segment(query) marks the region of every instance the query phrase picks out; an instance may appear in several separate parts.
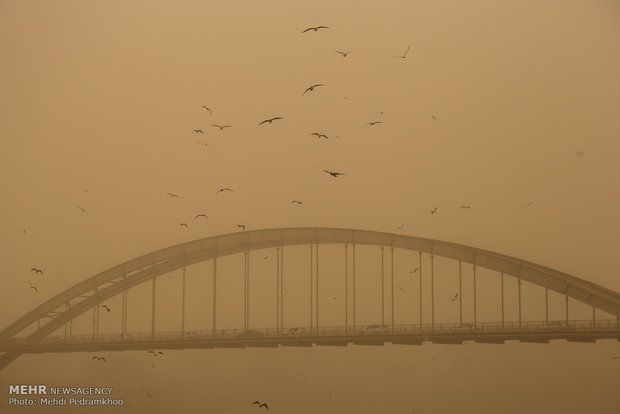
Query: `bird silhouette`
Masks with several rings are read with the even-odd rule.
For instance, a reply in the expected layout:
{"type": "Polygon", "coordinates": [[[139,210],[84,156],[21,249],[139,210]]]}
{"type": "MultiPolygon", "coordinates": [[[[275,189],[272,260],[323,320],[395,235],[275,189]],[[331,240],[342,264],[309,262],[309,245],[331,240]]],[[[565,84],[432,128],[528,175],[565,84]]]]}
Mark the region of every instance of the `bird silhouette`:
{"type": "Polygon", "coordinates": [[[467,205],[463,205],[459,207],[462,209],[471,209],[471,206],[467,205]]]}
{"type": "Polygon", "coordinates": [[[620,356],[613,356],[615,357],[611,357],[610,360],[620,359],[620,356]]]}
{"type": "Polygon", "coordinates": [[[419,267],[417,267],[409,272],[410,274],[412,273],[416,273],[419,269],[419,267]]]}
{"type": "Polygon", "coordinates": [[[336,50],[333,51],[340,54],[344,57],[346,57],[350,52],[351,54],[351,51],[345,52],[340,51],[336,50]]]}
{"type": "Polygon", "coordinates": [[[101,305],[102,307],[106,309],[107,312],[109,312],[112,310],[106,305],[101,305]]]}
{"type": "Polygon", "coordinates": [[[222,188],[217,191],[216,194],[219,193],[226,191],[234,192],[232,191],[235,191],[231,189],[226,187],[227,188],[222,188]]]}
{"type": "Polygon", "coordinates": [[[242,228],[245,232],[246,228],[245,225],[241,224],[237,224],[237,227],[240,228],[242,228]]]}
{"type": "Polygon", "coordinates": [[[197,133],[204,134],[204,132],[200,129],[196,129],[194,130],[193,131],[193,132],[199,134],[197,133]]]}
{"type": "Polygon", "coordinates": [[[372,121],[374,122],[369,122],[365,125],[369,125],[372,126],[376,124],[382,123],[382,121],[372,121]]]}
{"type": "Polygon", "coordinates": [[[302,94],[302,95],[306,95],[304,94],[309,91],[314,91],[314,88],[322,86],[326,86],[323,84],[314,84],[307,88],[302,94]]]}
{"type": "Polygon", "coordinates": [[[526,205],[526,207],[530,207],[533,203],[534,202],[528,202],[526,205]]]}
{"type": "Polygon", "coordinates": [[[230,125],[225,125],[221,126],[216,124],[212,124],[212,126],[217,127],[221,130],[226,129],[224,128],[233,127],[230,125]]]}
{"type": "Polygon", "coordinates": [[[273,118],[267,119],[260,122],[258,125],[261,125],[265,123],[272,123],[272,121],[277,120],[284,119],[281,117],[275,117],[273,118]]]}
{"type": "Polygon", "coordinates": [[[261,403],[259,406],[259,408],[265,407],[268,412],[269,408],[267,404],[265,403],[261,403]]]}
{"type": "Polygon", "coordinates": [[[402,291],[406,290],[400,286],[397,287],[402,291]]]}
{"type": "Polygon", "coordinates": [[[296,200],[292,200],[291,203],[294,203],[300,205],[304,203],[301,201],[296,200]]]}
{"type": "Polygon", "coordinates": [[[80,206],[76,207],[82,211],[82,212],[86,212],[86,209],[80,206]]]}
{"type": "Polygon", "coordinates": [[[314,132],[310,134],[313,135],[314,135],[318,137],[319,138],[323,138],[328,139],[328,136],[324,134],[316,133],[318,132],[314,132]]]}
{"type": "Polygon", "coordinates": [[[402,59],[406,58],[406,56],[410,48],[410,46],[408,46],[408,47],[404,54],[400,56],[394,56],[394,58],[402,58],[402,59]]]}
{"type": "Polygon", "coordinates": [[[198,219],[199,217],[203,217],[207,219],[210,218],[207,215],[203,214],[200,214],[196,215],[194,219],[198,219]]]}
{"type": "Polygon", "coordinates": [[[35,272],[35,274],[42,274],[43,272],[42,270],[34,267],[30,269],[31,272],[35,272]]]}
{"type": "Polygon", "coordinates": [[[432,215],[438,214],[437,213],[438,207],[436,207],[429,213],[432,215]]]}
{"type": "Polygon", "coordinates": [[[327,170],[320,170],[336,178],[341,175],[345,175],[345,173],[335,172],[327,170]]]}
{"type": "Polygon", "coordinates": [[[183,226],[187,229],[189,229],[188,225],[185,223],[179,223],[180,226],[183,226]]]}
{"type": "Polygon", "coordinates": [[[453,302],[458,298],[459,294],[457,292],[451,300],[451,302],[453,302]]]}
{"type": "Polygon", "coordinates": [[[212,112],[210,108],[206,106],[203,105],[202,108],[207,109],[205,110],[209,111],[210,115],[212,115],[212,112]]]}
{"type": "Polygon", "coordinates": [[[146,352],[149,353],[153,354],[154,357],[157,357],[159,355],[164,355],[164,353],[160,351],[156,351],[152,350],[146,352]]]}
{"type": "Polygon", "coordinates": [[[146,392],[146,396],[149,397],[153,397],[151,396],[153,395],[148,392],[146,392]]]}
{"type": "Polygon", "coordinates": [[[431,117],[434,121],[435,120],[439,118],[434,115],[431,115],[431,117]]]}
{"type": "Polygon", "coordinates": [[[308,31],[313,30],[315,32],[319,30],[320,29],[326,29],[330,27],[320,25],[322,26],[310,27],[302,31],[302,33],[304,33],[308,31]]]}
{"type": "Polygon", "coordinates": [[[170,196],[172,198],[178,198],[176,199],[180,198],[180,196],[176,194],[170,193],[166,193],[166,195],[170,196]]]}
{"type": "Polygon", "coordinates": [[[104,357],[94,356],[90,359],[92,360],[96,359],[99,360],[103,360],[105,362],[107,361],[104,357]]]}
{"type": "Polygon", "coordinates": [[[36,287],[32,286],[30,288],[35,290],[35,292],[38,292],[38,289],[36,287]]]}

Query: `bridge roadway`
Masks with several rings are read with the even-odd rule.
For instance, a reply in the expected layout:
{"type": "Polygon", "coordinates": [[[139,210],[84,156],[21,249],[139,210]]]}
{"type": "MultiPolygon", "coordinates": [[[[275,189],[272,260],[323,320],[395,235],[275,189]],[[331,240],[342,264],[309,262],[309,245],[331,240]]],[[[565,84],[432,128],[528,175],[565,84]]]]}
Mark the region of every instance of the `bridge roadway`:
{"type": "Polygon", "coordinates": [[[382,345],[386,343],[420,345],[425,342],[445,344],[461,344],[465,341],[501,344],[505,341],[516,340],[523,342],[546,343],[550,340],[563,339],[572,342],[594,342],[598,339],[615,339],[620,341],[620,326],[617,319],[606,320],[540,321],[495,323],[432,324],[414,325],[371,325],[352,327],[341,326],[313,328],[255,329],[244,331],[238,329],[172,332],[118,334],[68,336],[50,336],[37,343],[28,342],[27,338],[14,338],[0,344],[0,352],[18,353],[79,352],[166,349],[271,347],[286,346],[309,347],[315,344],[321,346],[346,346],[351,343],[358,345],[382,345]]]}

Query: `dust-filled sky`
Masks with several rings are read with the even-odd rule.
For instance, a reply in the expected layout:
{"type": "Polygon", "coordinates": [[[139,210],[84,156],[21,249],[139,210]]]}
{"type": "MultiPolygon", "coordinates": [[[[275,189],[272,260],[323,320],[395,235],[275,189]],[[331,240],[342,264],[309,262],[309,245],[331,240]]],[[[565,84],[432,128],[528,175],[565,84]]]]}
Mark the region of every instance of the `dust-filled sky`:
{"type": "MultiPolygon", "coordinates": [[[[616,0],[328,1],[70,1],[0,0],[0,330],[48,298],[97,273],[153,250],[204,237],[240,231],[284,227],[337,227],[376,230],[449,241],[514,256],[620,291],[620,5],[616,0]],[[336,179],[321,170],[345,173],[336,179]],[[301,32],[319,24],[329,28],[301,32]],[[43,270],[43,276],[30,272],[32,266],[43,270]],[[283,118],[258,126],[263,119],[283,118]],[[224,186],[235,191],[217,193],[224,186]]],[[[585,344],[554,341],[547,345],[525,343],[364,347],[185,350],[154,358],[142,351],[104,352],[108,362],[93,361],[90,353],[24,355],[0,373],[0,407],[7,407],[8,384],[97,385],[114,387],[113,397],[125,399],[125,408],[90,410],[144,413],[257,413],[253,400],[269,402],[269,412],[322,413],[618,413],[617,388],[620,378],[619,341],[585,344]]],[[[64,408],[9,407],[9,412],[64,412],[64,408]]],[[[258,263],[274,251],[253,252],[258,263]]],[[[171,291],[178,288],[177,273],[168,282],[171,291]]],[[[209,283],[207,275],[194,283],[209,283]]]]}

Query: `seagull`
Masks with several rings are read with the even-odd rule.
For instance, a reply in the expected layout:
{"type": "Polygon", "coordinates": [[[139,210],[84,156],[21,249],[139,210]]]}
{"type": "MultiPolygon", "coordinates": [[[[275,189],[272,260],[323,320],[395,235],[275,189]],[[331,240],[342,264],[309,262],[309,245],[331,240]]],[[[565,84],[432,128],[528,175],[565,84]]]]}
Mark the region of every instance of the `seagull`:
{"type": "Polygon", "coordinates": [[[163,352],[159,351],[155,352],[154,350],[149,350],[151,351],[147,351],[147,353],[152,353],[154,357],[157,357],[157,355],[164,355],[163,352]]]}
{"type": "Polygon", "coordinates": [[[233,190],[229,188],[225,187],[226,188],[222,188],[217,191],[216,194],[222,192],[226,191],[230,191],[233,192],[233,190]]]}
{"type": "Polygon", "coordinates": [[[394,56],[394,58],[402,58],[402,59],[406,58],[406,56],[410,48],[410,46],[408,46],[408,47],[404,54],[400,56],[394,56]]]}
{"type": "Polygon", "coordinates": [[[273,118],[267,119],[260,122],[258,125],[261,125],[265,123],[272,123],[272,121],[282,119],[284,118],[280,117],[275,117],[273,118]]]}
{"type": "Polygon", "coordinates": [[[345,175],[345,173],[335,172],[327,170],[320,170],[327,173],[336,178],[340,175],[345,175]]]}
{"type": "Polygon", "coordinates": [[[322,86],[326,86],[323,84],[315,84],[309,87],[304,91],[302,95],[306,95],[304,94],[309,91],[314,91],[314,88],[317,87],[322,86]]]}
{"type": "Polygon", "coordinates": [[[408,273],[411,273],[409,274],[417,272],[419,269],[419,267],[416,267],[416,268],[412,270],[408,273]]]}
{"type": "Polygon", "coordinates": [[[265,407],[267,411],[269,410],[268,405],[265,403],[261,403],[259,406],[259,408],[265,407]]]}
{"type": "Polygon", "coordinates": [[[435,120],[439,118],[434,115],[431,115],[431,117],[434,121],[435,120]]]}
{"type": "Polygon", "coordinates": [[[269,256],[261,255],[263,259],[264,260],[270,259],[269,258],[269,256]]]}
{"type": "Polygon", "coordinates": [[[351,54],[351,51],[345,52],[340,51],[336,50],[334,50],[335,52],[340,54],[344,57],[346,57],[350,52],[351,54]]]}
{"type": "Polygon", "coordinates": [[[180,196],[176,194],[170,193],[166,193],[166,195],[170,196],[172,198],[178,198],[176,199],[180,198],[180,196]]]}
{"type": "Polygon", "coordinates": [[[402,291],[406,290],[400,286],[397,287],[402,291]]]}
{"type": "Polygon", "coordinates": [[[534,202],[528,202],[526,205],[526,207],[530,207],[533,203],[534,202]]]}
{"type": "Polygon", "coordinates": [[[212,115],[212,112],[210,108],[206,106],[203,105],[202,108],[207,109],[205,110],[209,111],[210,115],[212,115]]]}
{"type": "Polygon", "coordinates": [[[304,203],[301,201],[296,200],[292,200],[291,203],[294,203],[300,205],[304,203]]]}
{"type": "Polygon", "coordinates": [[[153,395],[148,392],[146,392],[146,396],[149,397],[153,397],[151,396],[153,395]]]}
{"type": "Polygon", "coordinates": [[[212,124],[212,126],[217,127],[221,130],[223,130],[225,128],[232,127],[231,125],[227,125],[221,126],[216,124],[212,124]]]}
{"type": "Polygon", "coordinates": [[[106,309],[107,312],[109,312],[112,310],[106,305],[101,305],[102,307],[106,309]]]}
{"type": "Polygon", "coordinates": [[[451,302],[453,302],[458,298],[459,294],[457,292],[451,300],[451,302]]]}
{"type": "Polygon", "coordinates": [[[382,123],[382,121],[372,121],[374,122],[370,122],[364,125],[368,125],[372,126],[376,124],[382,123]]]}
{"type": "Polygon", "coordinates": [[[238,229],[239,228],[241,228],[245,231],[246,230],[245,225],[241,224],[237,224],[238,229]]]}
{"type": "Polygon", "coordinates": [[[196,215],[194,219],[198,219],[199,217],[203,217],[207,219],[210,218],[207,215],[203,214],[200,214],[196,215]]]}
{"type": "Polygon", "coordinates": [[[323,138],[328,139],[328,136],[324,134],[316,133],[318,132],[314,132],[310,134],[313,135],[314,135],[318,137],[319,138],[325,137],[323,138]]]}
{"type": "Polygon", "coordinates": [[[438,207],[436,207],[431,211],[431,215],[433,215],[437,214],[438,207]]]}
{"type": "Polygon", "coordinates": [[[42,270],[38,269],[34,267],[29,270],[32,271],[36,273],[41,274],[43,273],[42,270]]]}
{"type": "Polygon", "coordinates": [[[92,360],[95,359],[100,360],[104,360],[102,361],[106,362],[106,359],[104,357],[94,356],[90,359],[92,360]]]}
{"type": "Polygon", "coordinates": [[[183,226],[187,229],[189,229],[188,225],[185,223],[179,223],[180,226],[183,226]]]}
{"type": "Polygon", "coordinates": [[[315,32],[320,29],[324,28],[328,28],[330,27],[320,25],[322,26],[310,27],[301,32],[304,33],[311,30],[315,31],[315,32]]]}
{"type": "Polygon", "coordinates": [[[35,290],[35,292],[38,292],[38,289],[36,287],[32,286],[30,288],[35,290]]]}
{"type": "Polygon", "coordinates": [[[200,129],[196,129],[192,131],[195,133],[205,134],[204,133],[201,129],[200,129]]]}
{"type": "Polygon", "coordinates": [[[86,212],[86,209],[80,206],[76,207],[82,211],[82,212],[86,212]]]}
{"type": "Polygon", "coordinates": [[[471,206],[467,205],[463,205],[459,207],[462,209],[471,209],[471,206]]]}

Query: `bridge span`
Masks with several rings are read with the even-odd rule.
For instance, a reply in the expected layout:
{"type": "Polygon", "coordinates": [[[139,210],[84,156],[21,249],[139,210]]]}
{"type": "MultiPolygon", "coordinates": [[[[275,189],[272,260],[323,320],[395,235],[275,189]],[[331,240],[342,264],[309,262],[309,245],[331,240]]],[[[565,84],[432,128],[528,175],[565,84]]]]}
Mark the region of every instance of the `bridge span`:
{"type": "Polygon", "coordinates": [[[159,250],[125,262],[86,279],[55,296],[26,314],[0,332],[0,370],[23,353],[95,351],[103,350],[212,348],[220,347],[289,346],[372,344],[462,343],[466,341],[501,343],[513,340],[544,343],[556,339],[594,343],[598,339],[620,339],[620,294],[584,279],[514,257],[469,246],[399,234],[340,228],[283,228],[239,232],[200,239],[159,250]],[[178,281],[178,330],[163,329],[158,305],[172,289],[161,289],[162,282],[173,277],[178,281]],[[205,284],[198,290],[203,293],[197,302],[190,302],[187,274],[201,264],[205,266],[195,273],[205,284]],[[523,301],[525,283],[540,290],[536,301],[523,301]],[[147,331],[128,328],[128,319],[140,318],[151,328],[147,331]],[[481,313],[481,303],[486,299],[496,302],[495,315],[481,313]],[[146,298],[131,300],[127,292],[134,292],[140,285],[150,291],[146,298]],[[191,326],[188,319],[197,314],[205,315],[208,306],[209,322],[191,326]],[[234,288],[238,306],[221,299],[221,292],[228,282],[228,300],[234,288]],[[116,333],[103,332],[102,327],[112,323],[109,315],[119,315],[116,333]],[[573,311],[577,305],[591,310],[587,321],[573,311]],[[236,271],[220,264],[232,257],[239,263],[236,271]],[[273,325],[269,326],[257,321],[266,314],[273,315],[273,325]],[[136,302],[150,311],[130,313],[129,308],[136,302]],[[539,318],[526,317],[526,309],[536,305],[539,318]],[[87,332],[77,323],[92,314],[87,332]],[[258,260],[252,255],[269,250],[270,254],[258,260]],[[110,314],[110,300],[116,300],[115,313],[110,314]],[[441,291],[443,285],[449,282],[451,291],[441,291]],[[261,268],[259,263],[270,263],[270,269],[261,268]],[[493,282],[494,288],[483,288],[485,283],[493,282]],[[341,326],[333,323],[335,317],[342,321],[341,326]],[[506,287],[513,281],[512,291],[506,287]]]}

